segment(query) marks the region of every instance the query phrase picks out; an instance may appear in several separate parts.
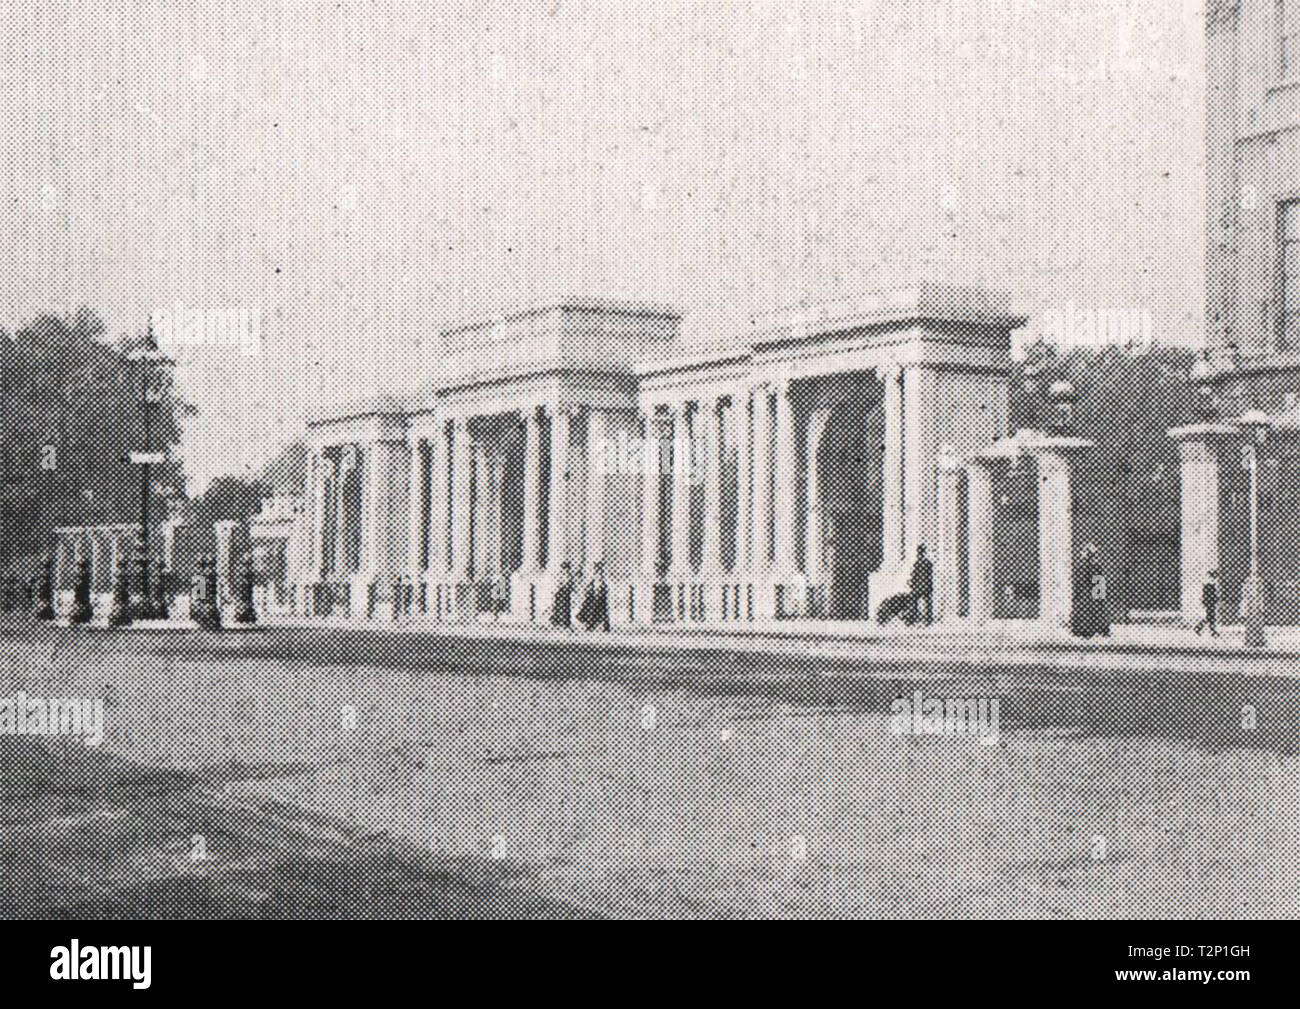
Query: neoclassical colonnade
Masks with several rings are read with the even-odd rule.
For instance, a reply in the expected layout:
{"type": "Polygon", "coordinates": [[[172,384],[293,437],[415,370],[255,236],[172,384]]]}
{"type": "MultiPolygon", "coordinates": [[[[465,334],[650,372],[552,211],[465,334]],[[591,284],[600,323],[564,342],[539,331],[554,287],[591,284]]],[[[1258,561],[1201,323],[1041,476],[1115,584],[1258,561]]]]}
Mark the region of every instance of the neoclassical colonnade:
{"type": "Polygon", "coordinates": [[[774,318],[739,345],[718,353],[690,351],[678,341],[676,312],[651,306],[575,298],[446,331],[438,383],[414,402],[383,401],[320,419],[309,427],[310,583],[303,596],[311,613],[345,600],[352,615],[383,611],[458,620],[506,610],[517,619],[546,620],[564,564],[584,579],[602,561],[611,587],[611,617],[617,621],[724,621],[829,615],[835,579],[870,581],[870,604],[904,587],[917,546],[927,544],[942,575],[958,546],[940,539],[940,445],[971,455],[1005,435],[1009,332],[1024,321],[987,292],[926,286],[774,318]]]}

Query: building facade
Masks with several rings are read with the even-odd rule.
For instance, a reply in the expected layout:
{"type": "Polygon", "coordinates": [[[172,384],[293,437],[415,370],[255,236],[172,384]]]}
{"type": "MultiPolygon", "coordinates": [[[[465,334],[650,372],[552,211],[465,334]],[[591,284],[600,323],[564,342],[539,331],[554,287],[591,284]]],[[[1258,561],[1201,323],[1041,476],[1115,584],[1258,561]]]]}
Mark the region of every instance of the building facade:
{"type": "Polygon", "coordinates": [[[1269,623],[1300,622],[1300,552],[1295,549],[1300,509],[1300,253],[1300,0],[1211,0],[1206,9],[1207,108],[1206,353],[1201,375],[1206,403],[1201,422],[1170,432],[1179,441],[1182,458],[1181,596],[1184,621],[1194,623],[1201,617],[1201,588],[1212,570],[1219,572],[1228,618],[1237,616],[1243,585],[1254,566],[1265,583],[1269,623]]]}
{"type": "Polygon", "coordinates": [[[724,345],[700,350],[680,343],[678,313],[660,306],[575,297],[449,328],[441,333],[436,381],[415,400],[386,399],[336,411],[310,422],[303,558],[292,576],[296,609],[305,615],[463,620],[494,616],[545,622],[565,570],[585,580],[599,562],[609,582],[613,622],[729,622],[800,617],[865,619],[883,598],[905,590],[918,547],[926,546],[936,568],[936,606],[944,616],[982,613],[993,552],[969,536],[987,523],[977,507],[1003,463],[1027,453],[1045,468],[1054,523],[1041,523],[1056,595],[1044,615],[1058,622],[1068,616],[1070,540],[1055,523],[1069,516],[1068,450],[1074,446],[1006,440],[1010,333],[1024,323],[1005,295],[929,284],[770,318],[724,345]]]}

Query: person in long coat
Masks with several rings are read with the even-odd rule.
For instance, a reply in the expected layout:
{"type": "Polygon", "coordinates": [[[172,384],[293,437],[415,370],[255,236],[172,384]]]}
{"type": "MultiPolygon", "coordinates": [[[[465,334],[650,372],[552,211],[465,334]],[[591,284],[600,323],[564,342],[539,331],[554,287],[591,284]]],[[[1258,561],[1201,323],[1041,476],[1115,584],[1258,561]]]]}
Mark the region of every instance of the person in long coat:
{"type": "Polygon", "coordinates": [[[1089,637],[1096,635],[1110,636],[1110,625],[1107,603],[1107,588],[1105,576],[1098,561],[1097,548],[1089,543],[1083,550],[1075,579],[1072,630],[1076,636],[1089,637]]]}
{"type": "Polygon", "coordinates": [[[608,587],[605,577],[602,563],[598,561],[593,564],[592,578],[587,587],[578,616],[579,621],[590,631],[599,626],[605,631],[610,631],[608,600],[608,587]]]}
{"type": "Polygon", "coordinates": [[[573,586],[572,572],[569,563],[566,561],[561,564],[560,578],[555,593],[552,606],[551,621],[554,626],[567,628],[571,628],[571,617],[573,586]]]}

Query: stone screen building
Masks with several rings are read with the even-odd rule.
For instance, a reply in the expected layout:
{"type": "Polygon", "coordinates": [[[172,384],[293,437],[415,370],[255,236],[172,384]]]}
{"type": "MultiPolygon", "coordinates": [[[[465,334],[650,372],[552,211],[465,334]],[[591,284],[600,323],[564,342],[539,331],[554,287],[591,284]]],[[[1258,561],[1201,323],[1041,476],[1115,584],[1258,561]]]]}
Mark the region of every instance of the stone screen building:
{"type": "Polygon", "coordinates": [[[991,554],[991,529],[978,508],[1001,464],[1025,454],[1045,469],[1039,502],[1052,509],[1039,544],[1056,590],[1043,615],[1059,622],[1067,605],[1071,538],[1059,536],[1059,521],[1069,521],[1068,444],[1006,437],[1010,332],[1025,323],[1006,297],[976,289],[925,285],[772,317],[718,347],[690,347],[679,341],[679,314],[664,306],[575,297],[450,327],[441,332],[434,381],[413,400],[383,399],[335,411],[308,424],[307,535],[295,581],[295,605],[303,614],[383,618],[409,614],[454,621],[492,614],[544,622],[564,565],[584,579],[600,561],[609,580],[614,621],[732,622],[790,617],[864,618],[883,597],[904,590],[916,550],[924,543],[935,558],[938,606],[944,615],[983,614],[991,554]]]}

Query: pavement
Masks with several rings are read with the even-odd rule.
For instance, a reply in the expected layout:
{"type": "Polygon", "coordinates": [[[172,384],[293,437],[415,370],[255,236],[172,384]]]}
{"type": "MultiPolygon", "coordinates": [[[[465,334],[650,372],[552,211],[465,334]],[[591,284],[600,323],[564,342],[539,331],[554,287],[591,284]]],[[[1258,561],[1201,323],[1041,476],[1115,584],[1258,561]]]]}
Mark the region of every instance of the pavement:
{"type": "Polygon", "coordinates": [[[1043,667],[1062,669],[1212,673],[1294,676],[1300,673],[1300,627],[1269,628],[1265,649],[1246,649],[1243,625],[1222,627],[1218,637],[1196,634],[1193,629],[1175,625],[1115,624],[1110,636],[1082,639],[1027,621],[996,621],[978,625],[961,622],[939,623],[929,627],[886,626],[857,621],[777,620],[724,625],[677,624],[617,625],[607,634],[556,628],[506,619],[451,623],[416,617],[394,622],[272,616],[260,626],[309,629],[354,629],[369,632],[470,638],[551,641],[581,640],[597,647],[642,647],[654,649],[714,649],[875,659],[889,662],[952,663],[1043,667]]]}
{"type": "Polygon", "coordinates": [[[0,625],[0,696],[104,698],[103,745],[25,735],[0,738],[0,917],[222,918],[567,917],[1185,918],[1296,917],[1300,866],[1299,688],[1292,655],[1195,649],[1194,635],[1119,628],[1109,642],[1071,642],[1014,633],[1017,627],[942,627],[838,637],[785,626],[731,631],[625,628],[603,636],[512,624],[435,626],[410,624],[264,625],[236,634],[144,628],[116,630],[0,625]],[[888,720],[894,700],[922,691],[927,697],[997,699],[1000,713],[996,746],[965,735],[899,735],[888,720]]]}

